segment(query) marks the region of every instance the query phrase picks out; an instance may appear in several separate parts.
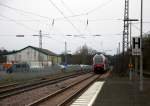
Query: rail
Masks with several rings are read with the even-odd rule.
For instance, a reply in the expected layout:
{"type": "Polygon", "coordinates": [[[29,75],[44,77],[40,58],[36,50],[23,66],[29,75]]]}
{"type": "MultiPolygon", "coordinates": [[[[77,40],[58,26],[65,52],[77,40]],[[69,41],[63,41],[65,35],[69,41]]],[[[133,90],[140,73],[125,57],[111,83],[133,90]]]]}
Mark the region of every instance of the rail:
{"type": "Polygon", "coordinates": [[[19,85],[11,88],[9,89],[5,89],[0,91],[0,99],[3,99],[7,97],[15,95],[21,93],[34,89],[46,86],[52,84],[65,80],[71,78],[76,77],[76,76],[88,73],[89,72],[81,72],[79,73],[78,73],[70,75],[65,76],[55,79],[49,79],[38,81],[32,83],[28,83],[23,85],[19,85]]]}
{"type": "MultiPolygon", "coordinates": [[[[87,77],[77,82],[73,83],[70,85],[68,85],[68,86],[57,91],[52,94],[48,95],[47,96],[40,99],[32,103],[27,105],[28,106],[34,106],[41,105],[46,102],[48,101],[50,103],[56,103],[54,104],[47,104],[50,105],[61,105],[65,104],[67,101],[72,99],[72,97],[76,96],[76,95],[85,89],[95,81],[99,76],[100,75],[93,75],[95,74],[92,75],[87,77]],[[65,97],[65,93],[67,93],[71,92],[69,93],[71,93],[69,97],[70,98],[66,98],[68,97],[68,94],[65,97]],[[61,98],[65,98],[63,100],[60,100],[59,102],[60,97],[61,98]],[[76,88],[80,87],[79,88],[79,89],[76,88]],[[60,101],[61,101],[61,104],[60,103],[60,101]]],[[[45,104],[43,105],[45,106],[45,104]]]]}

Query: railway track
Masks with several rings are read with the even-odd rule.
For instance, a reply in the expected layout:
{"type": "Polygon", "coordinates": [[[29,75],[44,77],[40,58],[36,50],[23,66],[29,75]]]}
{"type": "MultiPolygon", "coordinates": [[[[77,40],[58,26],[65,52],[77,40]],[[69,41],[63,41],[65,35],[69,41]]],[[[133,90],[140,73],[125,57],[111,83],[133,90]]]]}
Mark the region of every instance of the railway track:
{"type": "Polygon", "coordinates": [[[24,82],[16,82],[4,85],[1,85],[0,88],[0,92],[6,90],[6,89],[10,89],[10,88],[18,86],[27,84],[32,83],[37,81],[41,81],[49,78],[47,77],[40,77],[42,78],[34,79],[31,81],[31,80],[24,82]]]}
{"type": "Polygon", "coordinates": [[[16,86],[20,83],[12,83],[10,84],[5,85],[1,86],[0,87],[0,91],[1,91],[8,88],[15,86],[16,86]]]}
{"type": "Polygon", "coordinates": [[[52,84],[65,80],[71,78],[87,73],[88,72],[82,72],[74,74],[61,77],[54,79],[37,80],[38,81],[23,84],[19,85],[20,84],[14,84],[6,86],[0,88],[0,99],[3,99],[8,97],[11,96],[21,93],[34,89],[46,86],[52,84]]]}
{"type": "Polygon", "coordinates": [[[84,78],[81,80],[73,83],[53,93],[42,98],[27,105],[28,106],[63,106],[69,103],[72,99],[83,91],[90,85],[99,78],[100,75],[93,75],[93,74],[89,76],[85,78],[84,78]]]}

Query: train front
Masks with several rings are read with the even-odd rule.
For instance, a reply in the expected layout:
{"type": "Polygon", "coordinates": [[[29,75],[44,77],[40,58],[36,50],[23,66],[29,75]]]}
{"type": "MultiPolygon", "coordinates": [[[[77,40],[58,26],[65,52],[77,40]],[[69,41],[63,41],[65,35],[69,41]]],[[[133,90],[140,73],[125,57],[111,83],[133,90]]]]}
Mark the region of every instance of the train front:
{"type": "Polygon", "coordinates": [[[105,56],[102,54],[98,55],[97,53],[93,58],[93,72],[97,74],[100,74],[105,72],[105,56]]]}

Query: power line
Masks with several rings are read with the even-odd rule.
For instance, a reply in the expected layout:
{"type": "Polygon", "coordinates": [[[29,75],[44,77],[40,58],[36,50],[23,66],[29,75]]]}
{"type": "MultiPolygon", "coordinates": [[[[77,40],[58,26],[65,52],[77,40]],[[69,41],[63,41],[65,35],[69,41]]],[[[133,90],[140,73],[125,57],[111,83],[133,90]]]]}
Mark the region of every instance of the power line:
{"type": "MultiPolygon", "coordinates": [[[[75,14],[70,16],[67,16],[67,18],[72,18],[81,16],[93,13],[94,12],[98,9],[102,8],[102,7],[106,6],[114,0],[110,0],[108,1],[104,2],[106,3],[101,4],[95,8],[90,10],[87,12],[79,14],[75,14]]],[[[54,19],[63,19],[60,17],[56,18],[54,19]]]]}
{"type": "MultiPolygon", "coordinates": [[[[47,19],[52,19],[49,17],[43,16],[39,14],[27,11],[16,8],[10,6],[5,4],[0,3],[0,6],[2,6],[10,9],[16,11],[21,12],[27,14],[33,15],[36,16],[47,19]]],[[[74,15],[68,16],[68,18],[80,16],[85,15],[86,14],[78,14],[74,15]]],[[[54,18],[59,20],[60,19],[65,19],[61,17],[57,17],[59,18],[54,18]]]]}
{"type": "MultiPolygon", "coordinates": [[[[104,21],[121,21],[124,19],[115,19],[111,18],[113,19],[109,19],[105,18],[107,19],[104,18],[102,19],[88,19],[89,22],[93,22],[104,21]]],[[[44,20],[32,19],[27,20],[29,19],[17,20],[14,19],[14,21],[25,22],[45,22],[49,23],[49,20],[44,20]]],[[[81,19],[77,19],[75,20],[70,20],[73,21],[78,21],[81,22],[86,20],[84,19],[85,20],[81,19]]],[[[0,21],[11,21],[9,20],[8,20],[0,19],[0,21]]],[[[150,22],[146,21],[144,22],[142,23],[150,23],[150,22]]],[[[54,20],[53,18],[52,22],[52,24],[54,20]]],[[[58,20],[54,19],[56,20],[54,21],[60,21],[58,20]]],[[[139,23],[138,21],[137,23],[139,23]]]]}
{"type": "MultiPolygon", "coordinates": [[[[52,19],[52,18],[45,16],[35,13],[23,10],[16,8],[13,7],[5,4],[0,3],[0,6],[2,6],[10,9],[15,11],[22,12],[23,13],[32,15],[47,19],[52,19]]],[[[66,17],[67,18],[72,18],[81,16],[86,15],[92,13],[98,9],[99,9],[105,6],[111,2],[112,1],[114,0],[110,0],[100,5],[93,9],[92,9],[85,13],[78,14],[74,14],[66,17]]],[[[64,17],[56,17],[55,20],[59,20],[64,19],[64,17]]],[[[71,10],[72,9],[68,9],[70,8],[66,5],[65,4],[62,0],[63,3],[68,10],[73,13],[71,10]]]]}
{"type": "Polygon", "coordinates": [[[61,0],[61,2],[68,11],[73,15],[74,15],[74,13],[69,7],[63,0],[61,0]]]}
{"type": "Polygon", "coordinates": [[[101,4],[95,8],[87,12],[86,14],[89,14],[95,12],[96,10],[101,8],[109,4],[110,3],[112,3],[110,2],[114,0],[109,0],[105,2],[106,3],[101,4]]]}
{"type": "MultiPolygon", "coordinates": [[[[139,31],[142,30],[133,24],[132,25],[133,27],[139,31]]],[[[143,34],[147,34],[148,33],[142,32],[143,34]]]]}
{"type": "MultiPolygon", "coordinates": [[[[78,14],[67,16],[67,18],[81,17],[80,16],[86,15],[86,13],[80,13],[82,14],[78,14]]],[[[59,20],[65,19],[61,17],[57,17],[54,19],[59,20]]]]}
{"type": "Polygon", "coordinates": [[[52,0],[49,0],[52,5],[57,9],[66,20],[71,24],[78,33],[80,33],[80,30],[69,20],[59,8],[54,4],[52,0]]]}
{"type": "MultiPolygon", "coordinates": [[[[75,14],[66,3],[62,0],[61,1],[61,2],[68,11],[73,15],[75,14]]],[[[87,26],[86,24],[85,30],[87,30],[88,22],[88,18],[87,21],[87,26]]],[[[80,22],[84,20],[78,19],[79,22],[80,20],[80,22]]],[[[89,32],[90,32],[90,31],[89,30],[89,32]]]]}
{"type": "Polygon", "coordinates": [[[48,17],[44,16],[31,12],[19,9],[9,6],[5,4],[0,3],[0,6],[6,7],[12,10],[21,12],[32,15],[37,16],[42,18],[51,19],[48,17]]]}
{"type": "Polygon", "coordinates": [[[11,21],[21,26],[22,26],[27,29],[35,32],[36,31],[37,33],[37,30],[31,28],[22,23],[16,22],[15,20],[1,14],[0,15],[1,17],[6,18],[10,21],[11,21]]]}
{"type": "MultiPolygon", "coordinates": [[[[30,20],[32,19],[27,20],[29,19],[18,20],[14,19],[14,21],[25,22],[48,22],[50,20],[37,20],[39,19],[35,20],[37,19],[30,20]]],[[[11,21],[7,19],[8,20],[0,19],[2,21],[11,21]]]]}

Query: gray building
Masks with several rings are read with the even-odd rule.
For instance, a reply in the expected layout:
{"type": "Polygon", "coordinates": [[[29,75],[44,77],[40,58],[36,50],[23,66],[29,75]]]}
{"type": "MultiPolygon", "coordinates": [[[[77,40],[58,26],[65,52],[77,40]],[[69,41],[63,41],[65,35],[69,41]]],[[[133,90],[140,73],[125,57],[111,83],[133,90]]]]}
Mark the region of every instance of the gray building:
{"type": "Polygon", "coordinates": [[[60,64],[61,62],[61,57],[58,55],[46,49],[43,49],[31,46],[28,46],[24,48],[20,50],[19,50],[9,53],[5,56],[7,56],[7,63],[26,63],[30,65],[30,67],[45,67],[50,66],[54,64],[60,64]]]}

